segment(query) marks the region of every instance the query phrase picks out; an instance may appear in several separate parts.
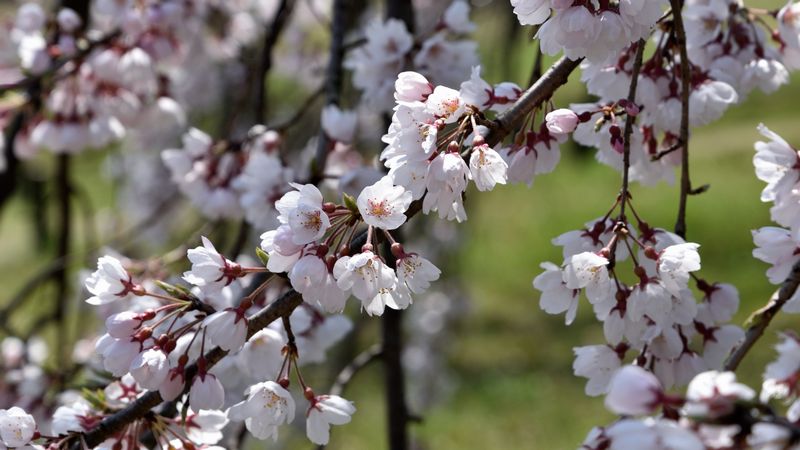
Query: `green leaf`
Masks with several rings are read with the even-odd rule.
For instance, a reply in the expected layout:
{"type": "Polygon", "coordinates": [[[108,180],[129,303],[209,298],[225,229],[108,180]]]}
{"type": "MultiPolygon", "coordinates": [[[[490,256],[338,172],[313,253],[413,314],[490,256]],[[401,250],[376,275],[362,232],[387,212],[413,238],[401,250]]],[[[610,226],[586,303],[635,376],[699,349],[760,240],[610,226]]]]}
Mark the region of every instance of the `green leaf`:
{"type": "Polygon", "coordinates": [[[262,248],[258,247],[257,246],[255,251],[257,256],[262,263],[266,268],[267,265],[269,260],[269,256],[262,248]]]}
{"type": "Polygon", "coordinates": [[[355,214],[359,214],[359,210],[356,201],[356,199],[352,196],[346,193],[343,193],[343,200],[345,207],[346,207],[355,214]]]}

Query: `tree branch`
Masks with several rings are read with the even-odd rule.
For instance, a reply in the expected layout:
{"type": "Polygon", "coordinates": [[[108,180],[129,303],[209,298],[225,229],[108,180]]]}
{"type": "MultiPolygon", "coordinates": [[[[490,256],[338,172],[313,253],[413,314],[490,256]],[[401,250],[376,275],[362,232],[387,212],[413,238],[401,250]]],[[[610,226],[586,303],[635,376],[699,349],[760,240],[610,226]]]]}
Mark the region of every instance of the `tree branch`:
{"type": "MultiPolygon", "coordinates": [[[[629,178],[631,137],[636,117],[627,112],[623,135],[624,139],[623,144],[623,178],[621,192],[620,218],[625,221],[625,209],[629,194],[629,178]]],[[[628,96],[627,99],[630,106],[636,105],[635,101],[638,82],[638,78],[642,65],[644,48],[646,43],[642,38],[636,44],[637,48],[632,70],[628,96]]]]}
{"type": "Polygon", "coordinates": [[[495,145],[514,130],[514,129],[533,109],[549,99],[558,88],[566,83],[570,74],[579,66],[581,60],[572,60],[566,57],[562,57],[552,66],[516,101],[514,105],[496,118],[486,141],[491,145],[495,145]]]}
{"type": "MultiPolygon", "coordinates": [[[[328,65],[325,78],[325,105],[339,105],[341,98],[341,90],[343,82],[343,67],[345,51],[344,41],[349,22],[348,17],[350,6],[350,0],[334,0],[332,7],[331,42],[328,65]]],[[[314,163],[312,168],[311,183],[317,184],[322,180],[328,153],[332,143],[321,128],[320,129],[314,163]]]]}
{"type": "MultiPolygon", "coordinates": [[[[57,156],[56,190],[57,194],[59,221],[59,225],[56,260],[65,262],[70,251],[70,244],[72,224],[72,211],[71,204],[72,188],[70,178],[70,154],[62,153],[57,156]]],[[[68,326],[66,314],[68,302],[69,287],[67,265],[59,264],[53,274],[56,286],[54,319],[58,328],[58,341],[56,358],[61,368],[66,368],[70,362],[67,354],[68,332],[68,326]]]]}
{"type": "Polygon", "coordinates": [[[726,361],[724,367],[725,370],[732,371],[736,370],[743,359],[762,335],[774,317],[787,301],[793,297],[797,290],[800,283],[800,260],[793,267],[787,279],[782,283],[780,287],[772,296],[766,305],[762,308],[753,313],[748,321],[751,323],[746,332],[744,341],[734,350],[726,361]]]}
{"type": "Polygon", "coordinates": [[[688,197],[691,193],[691,185],[689,169],[689,155],[688,151],[689,145],[689,100],[691,88],[690,67],[686,44],[686,37],[682,15],[682,8],[683,4],[681,0],[670,0],[673,18],[674,33],[676,42],[679,48],[680,56],[681,98],[681,117],[679,141],[681,145],[681,176],[679,206],[678,215],[674,229],[675,233],[684,238],[686,237],[686,213],[688,197]]]}
{"type": "Polygon", "coordinates": [[[282,0],[273,18],[267,33],[265,33],[265,40],[262,49],[261,58],[256,80],[256,84],[255,103],[253,113],[254,123],[259,124],[264,123],[266,112],[267,91],[266,82],[266,77],[272,66],[272,58],[273,50],[292,12],[296,0],[282,0]]]}
{"type": "MultiPolygon", "coordinates": [[[[93,430],[82,434],[89,448],[93,448],[120,431],[127,425],[143,417],[152,409],[159,405],[163,401],[158,391],[149,391],[125,408],[101,421],[93,430]]],[[[302,303],[302,296],[294,290],[290,290],[270,304],[249,318],[248,330],[247,334],[248,338],[280,317],[287,317],[297,307],[302,303]]],[[[216,347],[203,355],[209,368],[226,356],[228,352],[216,347]]],[[[190,383],[197,372],[198,367],[194,364],[186,368],[187,387],[190,383]]]]}

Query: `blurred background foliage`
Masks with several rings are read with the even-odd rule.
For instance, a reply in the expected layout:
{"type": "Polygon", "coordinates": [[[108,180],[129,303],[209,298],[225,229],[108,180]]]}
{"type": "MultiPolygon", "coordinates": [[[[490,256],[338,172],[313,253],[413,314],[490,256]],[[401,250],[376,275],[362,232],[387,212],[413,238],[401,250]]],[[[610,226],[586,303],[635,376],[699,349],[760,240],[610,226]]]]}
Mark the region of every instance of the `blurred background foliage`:
{"type": "MultiPolygon", "coordinates": [[[[550,316],[539,310],[537,293],[530,284],[543,261],[561,262],[561,248],[552,246],[551,239],[605,213],[618,193],[620,174],[594,160],[592,149],[579,148],[570,142],[562,147],[562,159],[555,173],[538,177],[532,189],[522,186],[500,187],[489,193],[468,192],[467,201],[469,219],[461,228],[461,246],[440,263],[451,277],[463,284],[465,293],[453,292],[466,311],[450,333],[443,357],[449,369],[445,391],[433,408],[420,412],[421,422],[411,427],[419,449],[576,449],[591,427],[613,421],[613,416],[604,410],[601,399],[584,396],[584,380],[572,375],[573,346],[603,344],[602,329],[585,302],[580,306],[577,322],[566,328],[563,316],[550,316]]],[[[701,243],[702,279],[732,283],[740,290],[741,302],[738,323],[766,302],[774,289],[765,278],[766,265],[752,258],[751,230],[770,224],[768,206],[758,200],[763,184],[755,178],[752,163],[753,143],[761,138],[755,127],[762,122],[793,144],[800,145],[800,77],[795,76],[792,83],[770,96],[756,92],[714,124],[693,131],[690,147],[693,185],[710,184],[710,191],[689,199],[688,240],[701,243]]],[[[25,168],[31,180],[3,210],[0,220],[0,301],[6,301],[51,260],[53,242],[39,238],[52,224],[53,211],[48,210],[50,160],[38,160],[25,168]]],[[[476,6],[474,13],[485,78],[493,83],[508,80],[527,87],[536,49],[528,28],[519,28],[506,1],[495,1],[476,6]]],[[[360,374],[345,393],[359,408],[350,425],[335,432],[330,449],[385,449],[385,422],[381,366],[373,365],[360,374]]],[[[103,174],[105,154],[87,153],[75,159],[75,179],[80,191],[76,208],[90,205],[101,214],[114,202],[114,188],[103,174]]],[[[671,229],[676,219],[678,186],[662,183],[653,187],[633,186],[632,193],[637,210],[651,225],[671,229]]],[[[741,379],[758,387],[763,366],[774,357],[773,347],[779,330],[798,329],[798,318],[781,314],[739,370],[741,379]]],[[[0,316],[1,325],[23,334],[40,332],[36,319],[52,305],[53,292],[41,287],[30,302],[11,317],[0,316]]],[[[289,78],[270,75],[270,96],[274,110],[290,110],[306,97],[289,78]]],[[[97,230],[79,215],[76,221],[76,248],[90,248],[120,230],[97,230]]],[[[552,99],[557,108],[589,100],[575,72],[569,84],[552,99]]],[[[376,339],[376,324],[367,322],[354,347],[363,348],[376,339]]],[[[88,251],[69,265],[75,270],[94,265],[88,251]]],[[[747,1],[748,6],[778,8],[784,3],[779,0],[747,1]]],[[[307,448],[309,442],[289,435],[286,448],[307,448]]],[[[193,230],[198,217],[183,211],[187,229],[193,230]]],[[[321,368],[314,378],[329,381],[332,369],[321,368]]],[[[410,379],[409,384],[432,385],[430,379],[410,379]]],[[[77,296],[74,310],[79,317],[84,313],[77,296]]],[[[223,239],[231,228],[214,228],[223,239]]],[[[322,34],[317,45],[325,46],[326,37],[322,34]]],[[[173,243],[181,242],[177,232],[173,243]]],[[[76,326],[73,335],[82,334],[76,326]]]]}

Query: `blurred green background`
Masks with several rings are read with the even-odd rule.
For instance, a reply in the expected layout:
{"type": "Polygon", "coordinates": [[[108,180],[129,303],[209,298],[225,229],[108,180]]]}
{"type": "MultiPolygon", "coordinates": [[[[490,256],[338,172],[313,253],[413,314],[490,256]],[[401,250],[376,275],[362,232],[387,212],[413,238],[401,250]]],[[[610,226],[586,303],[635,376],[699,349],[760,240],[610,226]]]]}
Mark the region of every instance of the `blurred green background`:
{"type": "MultiPolygon", "coordinates": [[[[595,162],[592,151],[581,150],[570,144],[562,146],[562,159],[555,173],[538,177],[532,189],[524,186],[500,187],[489,193],[469,192],[468,201],[469,220],[462,227],[462,245],[458,253],[450,255],[444,269],[465,284],[468,300],[467,315],[460,321],[444,356],[450,368],[450,392],[432,409],[420,412],[423,421],[412,426],[412,436],[421,449],[576,449],[590,428],[614,420],[602,407],[602,398],[587,398],[583,392],[584,379],[572,375],[573,346],[603,343],[602,330],[584,302],[574,325],[566,327],[562,316],[550,316],[541,311],[531,282],[543,261],[561,262],[561,249],[550,244],[552,238],[606,212],[618,192],[621,178],[614,170],[595,162]]],[[[733,283],[739,288],[742,300],[738,321],[742,323],[750,312],[764,304],[774,290],[763,275],[768,266],[752,258],[751,230],[771,224],[767,206],[758,200],[763,184],[755,178],[752,165],[753,143],[761,138],[755,127],[762,122],[791,143],[800,144],[799,106],[800,77],[795,76],[792,83],[769,97],[755,91],[745,102],[729,110],[723,120],[694,131],[691,142],[692,177],[694,185],[711,184],[709,191],[688,201],[688,239],[701,244],[702,278],[733,283]]],[[[510,9],[505,2],[475,10],[485,78],[491,82],[510,80],[526,86],[536,49],[524,29],[515,36],[513,45],[507,45],[510,9]]],[[[29,204],[19,195],[3,211],[0,220],[0,302],[5,300],[50,259],[51,249],[33,247],[35,229],[28,218],[42,206],[29,204]]],[[[361,373],[345,394],[359,407],[351,425],[335,430],[330,449],[385,449],[385,419],[380,366],[375,364],[361,373]]],[[[651,188],[634,185],[632,191],[637,210],[652,225],[671,229],[676,219],[678,188],[663,183],[651,188]]],[[[764,364],[774,357],[772,348],[779,330],[799,328],[797,318],[781,314],[741,367],[740,377],[757,387],[764,364]]],[[[91,153],[76,159],[78,181],[95,205],[110,205],[114,191],[97,188],[103,154],[91,153]]],[[[557,107],[588,100],[574,73],[570,84],[553,99],[557,107]]],[[[14,329],[28,330],[32,319],[22,311],[11,321],[14,329]]],[[[44,179],[49,171],[46,161],[28,172],[44,179]]],[[[288,448],[311,448],[307,441],[290,437],[288,448]]],[[[277,80],[271,85],[277,99],[289,80],[277,80]]],[[[757,1],[751,6],[780,7],[783,1],[757,1]]],[[[53,296],[45,290],[36,296],[46,302],[53,296]]],[[[86,225],[78,223],[77,233],[82,236],[86,225]]],[[[38,303],[31,308],[47,308],[47,303],[38,303]]]]}

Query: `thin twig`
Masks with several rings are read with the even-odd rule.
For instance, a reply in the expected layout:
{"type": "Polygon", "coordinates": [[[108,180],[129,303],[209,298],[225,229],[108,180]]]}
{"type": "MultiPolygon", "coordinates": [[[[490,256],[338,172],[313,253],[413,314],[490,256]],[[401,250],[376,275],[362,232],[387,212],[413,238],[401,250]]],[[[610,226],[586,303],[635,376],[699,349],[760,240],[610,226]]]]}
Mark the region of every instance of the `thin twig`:
{"type": "MultiPolygon", "coordinates": [[[[343,395],[345,389],[359,372],[372,362],[382,357],[383,345],[377,342],[360,353],[348,364],[342,369],[336,378],[332,386],[329,390],[329,394],[339,396],[343,395]]],[[[322,450],[327,447],[324,445],[319,445],[316,450],[322,450]]]]}
{"type": "MultiPolygon", "coordinates": [[[[348,18],[351,0],[334,0],[332,7],[331,40],[328,65],[325,78],[325,105],[339,105],[341,98],[341,90],[343,82],[343,68],[345,51],[344,42],[349,22],[348,18]]],[[[312,169],[311,184],[317,184],[322,180],[325,168],[328,153],[332,143],[321,128],[318,136],[317,149],[312,169]]]]}
{"type": "Polygon", "coordinates": [[[266,113],[267,94],[266,77],[272,66],[273,57],[272,59],[273,50],[292,12],[295,2],[294,0],[282,0],[274,16],[265,38],[262,50],[259,68],[256,78],[256,84],[255,101],[253,113],[254,122],[257,124],[263,123],[266,113]]]}
{"type": "Polygon", "coordinates": [[[299,120],[322,95],[324,92],[324,84],[316,89],[310,94],[306,98],[297,109],[292,116],[280,123],[270,127],[272,129],[281,133],[286,131],[297,123],[299,120]]]}
{"type": "Polygon", "coordinates": [[[381,344],[374,344],[359,354],[346,366],[342,369],[329,391],[331,395],[341,395],[357,373],[373,361],[381,357],[383,349],[381,344]]]}
{"type": "Polygon", "coordinates": [[[686,238],[686,219],[687,201],[692,189],[689,170],[689,142],[689,101],[691,89],[690,69],[690,62],[688,56],[686,38],[682,15],[682,0],[670,0],[672,11],[675,41],[680,53],[681,101],[681,118],[679,140],[682,144],[681,151],[681,171],[680,194],[678,214],[674,230],[681,238],[686,238]]]}
{"type": "Polygon", "coordinates": [[[751,323],[746,332],[744,341],[734,350],[726,361],[724,366],[725,370],[732,371],[737,369],[742,360],[762,335],[774,317],[786,302],[794,296],[800,284],[800,260],[793,266],[789,275],[779,288],[772,296],[766,305],[752,314],[748,322],[751,323]]]}
{"type": "MultiPolygon", "coordinates": [[[[543,53],[539,41],[534,41],[537,42],[536,47],[536,52],[532,71],[531,72],[529,80],[528,85],[532,85],[535,81],[542,77],[543,65],[543,53]]],[[[538,30],[539,26],[536,26],[534,28],[538,30]]]]}
{"type": "MultiPolygon", "coordinates": [[[[630,149],[631,145],[631,138],[636,117],[627,112],[624,131],[623,135],[624,139],[623,146],[623,178],[621,192],[620,219],[625,221],[625,208],[629,194],[630,149]]],[[[628,107],[636,107],[636,94],[639,74],[641,70],[645,41],[642,39],[636,43],[637,47],[632,69],[629,91],[627,99],[629,104],[628,107]]]]}

